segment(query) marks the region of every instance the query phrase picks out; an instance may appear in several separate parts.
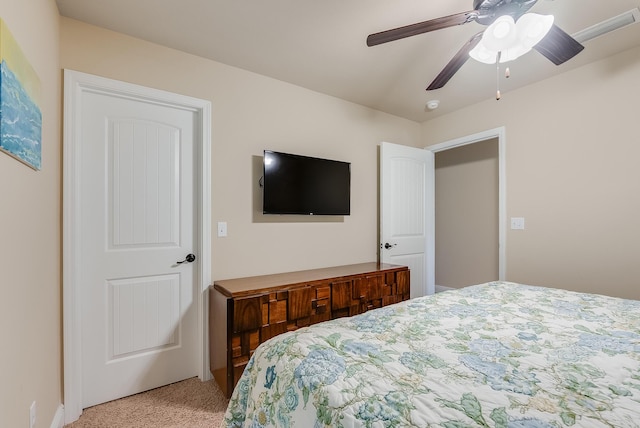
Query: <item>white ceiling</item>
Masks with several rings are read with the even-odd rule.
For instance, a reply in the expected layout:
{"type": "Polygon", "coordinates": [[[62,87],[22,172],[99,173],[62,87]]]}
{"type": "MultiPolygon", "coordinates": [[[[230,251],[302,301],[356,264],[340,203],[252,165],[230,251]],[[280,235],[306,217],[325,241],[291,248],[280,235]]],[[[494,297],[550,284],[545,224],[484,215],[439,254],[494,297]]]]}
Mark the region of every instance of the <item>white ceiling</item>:
{"type": "MultiPolygon", "coordinates": [[[[254,72],[412,120],[421,122],[495,96],[496,66],[481,64],[470,59],[443,89],[427,92],[425,88],[471,36],[485,28],[474,22],[367,48],[365,41],[368,34],[474,9],[472,0],[128,0],[56,0],[62,15],[254,72]],[[431,99],[441,100],[438,110],[430,111],[424,105],[431,99]]],[[[555,66],[535,50],[509,64],[512,78],[501,82],[502,102],[507,102],[510,90],[554,75],[631,48],[640,44],[640,25],[632,25],[584,43],[585,50],[561,66],[555,66]]],[[[530,12],[555,15],[555,24],[570,34],[640,6],[640,0],[539,0],[530,12]]]]}

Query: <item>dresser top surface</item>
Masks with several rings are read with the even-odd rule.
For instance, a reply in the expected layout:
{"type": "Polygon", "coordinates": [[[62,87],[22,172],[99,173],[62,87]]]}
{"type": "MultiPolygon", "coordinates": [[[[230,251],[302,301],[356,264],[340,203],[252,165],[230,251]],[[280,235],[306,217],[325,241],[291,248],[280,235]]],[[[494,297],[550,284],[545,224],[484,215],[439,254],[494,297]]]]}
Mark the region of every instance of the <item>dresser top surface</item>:
{"type": "Polygon", "coordinates": [[[215,281],[213,287],[227,297],[239,297],[256,292],[299,284],[308,283],[330,279],[338,279],[358,275],[373,274],[393,270],[403,270],[408,268],[405,266],[373,262],[356,264],[291,272],[256,276],[251,277],[220,280],[215,281]]]}

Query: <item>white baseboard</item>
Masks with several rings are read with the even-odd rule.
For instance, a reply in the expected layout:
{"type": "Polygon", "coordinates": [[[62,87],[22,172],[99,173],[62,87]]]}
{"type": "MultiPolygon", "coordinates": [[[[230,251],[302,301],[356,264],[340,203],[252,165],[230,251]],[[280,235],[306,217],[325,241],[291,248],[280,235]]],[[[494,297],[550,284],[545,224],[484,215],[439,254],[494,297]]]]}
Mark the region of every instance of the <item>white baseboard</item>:
{"type": "Polygon", "coordinates": [[[453,290],[455,288],[443,286],[437,285],[435,285],[435,291],[436,293],[449,290],[453,290]]]}
{"type": "Polygon", "coordinates": [[[49,428],[63,428],[64,426],[64,405],[60,404],[55,414],[51,424],[49,428]]]}

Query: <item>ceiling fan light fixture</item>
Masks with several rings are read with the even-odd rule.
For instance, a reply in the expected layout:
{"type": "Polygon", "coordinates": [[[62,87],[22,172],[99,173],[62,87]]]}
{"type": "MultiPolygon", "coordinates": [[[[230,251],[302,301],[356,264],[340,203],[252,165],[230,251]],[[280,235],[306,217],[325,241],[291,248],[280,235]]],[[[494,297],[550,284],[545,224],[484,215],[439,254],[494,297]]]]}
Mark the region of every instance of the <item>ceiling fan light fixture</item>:
{"type": "MultiPolygon", "coordinates": [[[[500,63],[504,63],[512,61],[529,52],[532,48],[521,44],[517,44],[501,52],[500,63]]],[[[495,64],[495,57],[493,62],[495,64]]]]}
{"type": "Polygon", "coordinates": [[[519,43],[526,47],[531,48],[541,41],[547,34],[553,25],[554,21],[554,15],[543,15],[532,13],[528,13],[521,16],[516,25],[518,35],[519,43]]]}
{"type": "Polygon", "coordinates": [[[510,15],[505,15],[498,18],[486,29],[479,43],[468,53],[472,58],[482,63],[495,65],[500,51],[500,63],[512,61],[527,53],[539,42],[545,37],[553,25],[554,19],[553,15],[544,15],[528,13],[521,16],[516,24],[510,15]],[[509,34],[504,33],[508,28],[509,34]]]}
{"type": "Polygon", "coordinates": [[[497,56],[497,52],[488,49],[481,40],[469,53],[470,56],[477,61],[486,64],[495,64],[497,56]]]}
{"type": "Polygon", "coordinates": [[[497,52],[505,50],[518,42],[516,26],[514,19],[509,15],[503,15],[496,19],[484,32],[482,38],[482,42],[489,50],[497,52]]]}
{"type": "MultiPolygon", "coordinates": [[[[495,64],[497,59],[498,52],[488,49],[481,40],[469,53],[470,56],[477,61],[486,64],[495,64]]],[[[533,48],[527,47],[521,44],[515,44],[501,51],[500,62],[501,63],[512,61],[527,53],[533,48]]]]}

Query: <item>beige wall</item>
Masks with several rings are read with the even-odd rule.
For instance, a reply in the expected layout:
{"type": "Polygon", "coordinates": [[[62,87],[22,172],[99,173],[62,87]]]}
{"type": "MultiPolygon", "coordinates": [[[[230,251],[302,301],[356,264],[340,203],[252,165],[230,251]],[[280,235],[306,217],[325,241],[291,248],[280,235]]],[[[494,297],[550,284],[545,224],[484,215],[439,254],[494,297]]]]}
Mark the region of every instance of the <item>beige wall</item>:
{"type": "Polygon", "coordinates": [[[638,258],[640,251],[640,183],[638,121],[640,90],[637,79],[640,74],[640,47],[504,95],[499,102],[493,99],[423,124],[424,146],[502,126],[506,128],[506,151],[507,217],[526,217],[525,231],[508,231],[506,247],[506,278],[514,281],[640,299],[640,264],[638,258]]]}
{"type": "Polygon", "coordinates": [[[497,137],[487,140],[435,153],[435,281],[438,286],[456,288],[491,281],[498,279],[498,142],[497,137]]]}
{"type": "Polygon", "coordinates": [[[0,354],[0,427],[28,427],[30,404],[36,401],[38,427],[49,427],[62,400],[61,379],[61,268],[60,247],[61,199],[60,76],[58,60],[58,13],[54,0],[0,0],[0,14],[41,81],[42,143],[42,170],[37,172],[5,154],[0,152],[0,282],[2,293],[0,304],[1,349],[0,354]]]}
{"type": "Polygon", "coordinates": [[[370,261],[377,259],[377,145],[382,140],[417,146],[420,142],[420,124],[388,115],[286,83],[68,19],[61,19],[61,63],[62,67],[205,99],[212,101],[212,165],[213,222],[228,221],[228,238],[213,237],[213,276],[218,279],[370,261]],[[352,213],[343,220],[293,217],[265,217],[260,214],[259,163],[264,148],[352,162],[352,213]]]}
{"type": "Polygon", "coordinates": [[[507,238],[507,278],[516,281],[640,298],[637,283],[640,265],[637,261],[639,237],[640,145],[636,136],[640,69],[640,48],[505,95],[500,102],[489,101],[420,125],[295,86],[66,19],[59,20],[54,0],[0,0],[1,15],[42,81],[43,142],[43,170],[37,173],[0,152],[0,182],[3,188],[0,209],[0,270],[3,296],[0,305],[3,347],[0,357],[0,427],[27,427],[29,405],[36,400],[38,426],[50,426],[62,400],[61,339],[61,129],[60,66],[211,100],[213,104],[213,221],[229,222],[229,238],[213,238],[214,277],[221,278],[372,260],[377,256],[376,144],[381,140],[416,146],[425,146],[504,125],[507,131],[507,216],[526,216],[526,231],[509,231],[507,238]],[[256,212],[256,160],[265,148],[336,158],[353,162],[353,214],[342,221],[268,222],[256,212]]]}

